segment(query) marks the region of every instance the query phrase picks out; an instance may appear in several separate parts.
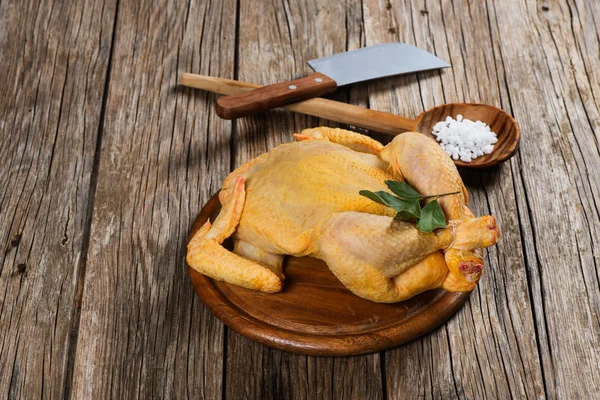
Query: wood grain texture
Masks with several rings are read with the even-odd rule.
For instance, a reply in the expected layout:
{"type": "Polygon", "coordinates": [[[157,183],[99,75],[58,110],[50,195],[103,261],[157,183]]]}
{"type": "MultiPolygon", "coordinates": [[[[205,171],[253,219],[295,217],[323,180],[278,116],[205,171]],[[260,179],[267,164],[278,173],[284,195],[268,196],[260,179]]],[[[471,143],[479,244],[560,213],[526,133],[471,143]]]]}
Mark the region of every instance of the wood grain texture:
{"type": "MultiPolygon", "coordinates": [[[[489,125],[491,130],[497,135],[498,140],[495,145],[492,153],[479,157],[470,162],[464,162],[458,159],[453,162],[459,167],[483,169],[495,166],[511,157],[516,153],[520,139],[520,129],[514,118],[504,111],[491,105],[474,103],[449,103],[440,105],[424,111],[415,119],[410,119],[385,112],[374,110],[368,108],[322,98],[314,98],[287,106],[283,108],[302,114],[315,116],[341,123],[351,124],[380,133],[384,133],[395,136],[405,131],[417,131],[435,140],[432,130],[437,123],[449,117],[455,118],[459,116],[475,121],[482,121],[489,125]]],[[[217,113],[219,113],[219,101],[251,93],[264,87],[253,83],[189,73],[184,73],[180,80],[181,85],[227,95],[217,99],[217,113]]]]}
{"type": "MultiPolygon", "coordinates": [[[[415,131],[416,120],[351,104],[319,97],[284,106],[282,108],[297,113],[318,117],[329,121],[347,124],[369,130],[375,133],[383,133],[387,135],[395,136],[403,131],[415,131]]],[[[183,73],[180,81],[181,85],[226,95],[217,99],[217,112],[219,112],[218,101],[229,96],[248,93],[264,86],[253,83],[190,73],[183,73]]]]}
{"type": "Polygon", "coordinates": [[[323,74],[316,72],[305,77],[280,83],[271,84],[252,91],[237,95],[231,96],[222,96],[217,99],[216,111],[220,118],[231,119],[238,118],[251,115],[308,99],[321,96],[336,91],[337,85],[335,81],[323,74]]]}
{"type": "MultiPolygon", "coordinates": [[[[352,1],[347,3],[314,1],[303,2],[240,0],[239,27],[251,25],[257,29],[240,29],[238,41],[238,70],[237,79],[260,84],[265,84],[297,78],[310,73],[310,68],[304,63],[308,60],[351,49],[347,46],[359,44],[360,26],[357,22],[361,17],[360,2],[352,1]]],[[[324,363],[318,358],[287,354],[249,341],[231,330],[227,330],[228,346],[226,384],[227,398],[332,398],[379,399],[383,397],[383,382],[379,354],[350,359],[344,358],[324,363]]],[[[235,121],[234,149],[234,168],[277,145],[291,140],[291,134],[311,126],[332,125],[330,122],[279,111],[271,112],[235,121]]],[[[346,97],[346,91],[337,91],[333,98],[346,97]]]]}
{"type": "MultiPolygon", "coordinates": [[[[390,398],[496,398],[545,396],[544,377],[537,345],[532,300],[528,295],[528,272],[523,262],[522,237],[516,223],[519,214],[515,204],[513,169],[518,170],[514,160],[489,172],[475,173],[461,171],[471,195],[469,203],[476,215],[490,214],[495,215],[502,230],[502,240],[487,252],[486,265],[483,277],[466,306],[435,334],[386,354],[386,371],[390,398]],[[413,365],[421,366],[413,372],[413,365]]],[[[502,69],[502,61],[494,59],[500,51],[494,48],[500,37],[491,37],[485,4],[471,6],[466,2],[414,2],[395,3],[388,8],[381,9],[377,2],[366,1],[365,26],[368,45],[388,40],[399,40],[415,44],[451,62],[452,70],[402,77],[376,83],[370,97],[372,108],[413,115],[442,102],[480,102],[498,106],[514,114],[514,101],[508,96],[502,69]]]]}
{"type": "MultiPolygon", "coordinates": [[[[503,45],[510,92],[527,94],[527,101],[520,101],[521,108],[514,107],[516,117],[527,122],[523,129],[538,135],[521,148],[519,162],[521,183],[517,187],[521,224],[525,233],[525,247],[529,274],[536,277],[531,286],[537,328],[548,397],[600,397],[600,350],[598,245],[597,238],[600,176],[595,172],[600,165],[598,142],[598,104],[591,93],[599,87],[589,77],[600,64],[598,53],[598,36],[593,40],[587,35],[584,43],[583,32],[590,29],[597,30],[589,16],[594,6],[596,22],[599,15],[597,5],[557,1],[548,3],[547,10],[536,8],[534,4],[521,4],[519,8],[528,11],[515,20],[515,32],[532,43],[525,54],[503,45]],[[533,61],[527,68],[518,61],[524,55],[533,61]],[[539,148],[547,149],[540,160],[539,148]]],[[[504,6],[496,5],[495,12],[500,15],[507,11],[504,6]]],[[[506,26],[498,25],[500,35],[507,35],[506,26]]]]}
{"type": "Polygon", "coordinates": [[[132,1],[119,3],[114,53],[109,85],[98,180],[93,216],[80,326],[73,376],[73,398],[220,398],[222,393],[223,361],[223,327],[199,302],[189,282],[184,265],[186,237],[190,222],[210,193],[217,189],[230,168],[230,123],[217,118],[214,112],[215,96],[175,88],[180,73],[189,69],[220,76],[231,76],[233,72],[235,25],[235,1],[179,2],[161,2],[132,1]]]}
{"type": "MultiPolygon", "coordinates": [[[[578,110],[561,110],[560,104],[578,104],[577,90],[562,90],[558,98],[548,90],[554,82],[569,79],[569,71],[552,71],[552,66],[565,65],[566,58],[553,53],[547,43],[557,42],[549,34],[546,17],[568,17],[550,30],[563,33],[559,48],[578,48],[567,40],[571,23],[567,4],[558,3],[542,7],[534,2],[505,2],[501,5],[492,1],[475,6],[463,2],[399,5],[390,9],[390,20],[412,16],[407,31],[400,31],[401,40],[414,40],[423,47],[435,46],[439,55],[452,61],[454,73],[419,80],[418,85],[408,82],[412,90],[403,90],[388,100],[382,95],[382,104],[393,104],[393,98],[422,97],[424,109],[430,106],[429,100],[443,95],[444,101],[479,101],[501,106],[514,114],[524,133],[519,157],[497,170],[471,176],[472,204],[477,213],[489,211],[500,218],[499,223],[503,230],[503,239],[488,255],[489,267],[470,302],[446,327],[449,346],[442,351],[451,357],[453,383],[442,396],[503,397],[516,393],[530,397],[597,397],[599,386],[582,383],[597,382],[598,326],[591,317],[597,314],[597,304],[588,300],[595,297],[587,294],[598,287],[593,236],[587,226],[594,211],[587,214],[567,210],[584,209],[594,198],[593,188],[597,179],[574,157],[563,156],[580,147],[566,144],[572,134],[568,116],[578,110]],[[525,48],[505,39],[512,36],[531,44],[525,48]],[[505,22],[510,9],[518,17],[505,22]],[[583,297],[566,295],[566,293],[586,293],[583,297]],[[560,324],[572,326],[568,331],[558,328],[560,324]],[[563,119],[562,127],[555,123],[555,118],[563,119]],[[576,378],[571,374],[576,368],[578,372],[576,378]]],[[[588,162],[598,161],[594,133],[583,124],[577,131],[580,140],[587,140],[588,162]]],[[[398,391],[414,388],[413,384],[397,386],[398,391]]],[[[428,388],[430,379],[425,377],[419,387],[428,388]]],[[[444,377],[433,375],[436,382],[444,377]]]]}
{"type": "Polygon", "coordinates": [[[77,330],[80,284],[86,262],[87,240],[89,229],[90,201],[93,196],[93,168],[111,45],[115,1],[74,1],[62,3],[5,0],[0,2],[0,148],[0,395],[11,398],[64,398],[68,392],[68,379],[77,330]]]}
{"type": "Polygon", "coordinates": [[[599,275],[600,199],[600,2],[580,0],[455,0],[377,0],[317,1],[201,0],[179,1],[100,0],[63,2],[0,0],[0,243],[0,393],[11,398],[31,397],[78,398],[372,398],[596,398],[600,396],[600,285],[599,275]],[[414,44],[452,63],[452,69],[407,75],[340,88],[331,98],[412,118],[438,104],[453,102],[484,102],[508,111],[520,124],[522,137],[518,153],[507,163],[485,172],[461,170],[470,192],[470,205],[477,214],[495,214],[504,236],[486,255],[486,270],[470,301],[447,324],[417,341],[385,353],[340,359],[294,355],[260,346],[223,327],[197,299],[185,272],[184,247],[188,226],[231,169],[287,140],[301,128],[333,123],[278,110],[231,123],[219,120],[214,113],[216,96],[175,87],[179,73],[187,71],[265,84],[301,77],[310,72],[304,61],[368,45],[397,40],[414,44]]]}

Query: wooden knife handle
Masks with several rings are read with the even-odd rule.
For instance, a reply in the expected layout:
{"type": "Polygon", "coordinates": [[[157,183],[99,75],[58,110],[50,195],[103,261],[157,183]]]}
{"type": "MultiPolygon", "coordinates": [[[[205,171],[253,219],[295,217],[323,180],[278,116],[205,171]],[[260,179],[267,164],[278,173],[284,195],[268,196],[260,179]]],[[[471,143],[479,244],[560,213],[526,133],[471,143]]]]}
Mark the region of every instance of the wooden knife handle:
{"type": "Polygon", "coordinates": [[[254,114],[319,96],[335,91],[338,86],[335,81],[323,74],[317,72],[300,79],[265,86],[259,89],[239,95],[229,96],[224,96],[217,99],[217,103],[216,112],[221,118],[228,119],[238,118],[254,114]]]}
{"type": "MultiPolygon", "coordinates": [[[[416,124],[415,120],[384,112],[369,109],[349,104],[321,98],[313,98],[299,103],[292,104],[284,107],[285,109],[296,112],[368,129],[373,131],[387,134],[393,136],[406,131],[414,131],[416,124]]],[[[188,73],[183,73],[179,82],[184,86],[200,89],[225,95],[237,95],[254,91],[262,87],[256,84],[227,79],[188,73]]]]}

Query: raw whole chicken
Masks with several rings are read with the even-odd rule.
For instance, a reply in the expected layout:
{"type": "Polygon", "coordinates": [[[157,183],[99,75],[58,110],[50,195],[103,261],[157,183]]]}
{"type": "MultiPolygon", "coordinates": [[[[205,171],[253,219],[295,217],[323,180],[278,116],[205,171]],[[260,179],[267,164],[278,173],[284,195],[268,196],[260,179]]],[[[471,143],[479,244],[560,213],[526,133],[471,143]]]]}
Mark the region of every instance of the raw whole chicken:
{"type": "Polygon", "coordinates": [[[297,142],[281,145],[239,167],[224,180],[219,196],[222,208],[214,222],[207,221],[188,243],[187,262],[193,269],[214,279],[265,292],[282,291],[284,276],[282,268],[284,255],[316,257],[325,261],[334,275],[355,295],[377,302],[399,302],[430,289],[441,287],[449,291],[471,291],[481,276],[483,261],[480,249],[495,244],[499,239],[499,230],[492,216],[475,218],[466,205],[467,192],[455,166],[449,157],[435,141],[419,133],[409,132],[397,136],[386,146],[366,136],[345,130],[322,127],[307,130],[295,135],[297,142]],[[360,190],[387,191],[385,180],[404,181],[424,195],[454,192],[460,193],[440,198],[439,202],[447,220],[447,227],[428,233],[420,232],[414,224],[396,219],[394,210],[360,195],[360,190]],[[234,242],[233,253],[223,247],[222,242],[231,235],[234,242]]]}

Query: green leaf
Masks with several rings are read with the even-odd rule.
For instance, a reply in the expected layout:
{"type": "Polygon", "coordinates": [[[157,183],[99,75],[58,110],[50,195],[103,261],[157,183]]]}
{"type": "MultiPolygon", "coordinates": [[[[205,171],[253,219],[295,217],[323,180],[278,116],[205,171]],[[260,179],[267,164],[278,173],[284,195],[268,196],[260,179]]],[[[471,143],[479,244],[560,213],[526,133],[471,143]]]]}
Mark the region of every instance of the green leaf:
{"type": "Polygon", "coordinates": [[[419,200],[424,197],[405,182],[401,182],[389,180],[386,180],[385,183],[392,192],[402,198],[408,200],[419,200]]]}
{"type": "Polygon", "coordinates": [[[410,218],[419,218],[421,215],[421,208],[418,200],[407,200],[401,199],[389,193],[383,191],[373,192],[367,190],[363,190],[358,193],[380,204],[382,204],[392,208],[399,213],[404,212],[406,216],[410,215],[410,218]]]}
{"type": "Polygon", "coordinates": [[[435,229],[440,228],[445,228],[446,226],[445,217],[443,211],[440,206],[437,200],[433,200],[426,205],[421,211],[421,217],[417,224],[417,228],[422,231],[427,233],[431,232],[435,229]]]}
{"type": "Polygon", "coordinates": [[[406,221],[413,222],[415,221],[415,217],[410,213],[405,211],[400,211],[399,213],[398,211],[394,218],[400,220],[406,221]]]}
{"type": "Polygon", "coordinates": [[[398,205],[392,208],[397,211],[401,219],[407,220],[413,217],[417,219],[421,217],[421,209],[420,205],[419,200],[408,200],[398,199],[398,205]]]}
{"type": "Polygon", "coordinates": [[[375,193],[371,191],[367,190],[361,190],[360,192],[359,190],[359,194],[370,199],[371,200],[383,205],[389,205],[375,193]]]}
{"type": "Polygon", "coordinates": [[[389,193],[383,191],[373,192],[367,190],[363,190],[358,193],[378,203],[394,208],[399,206],[399,204],[402,200],[394,196],[389,193]]]}
{"type": "Polygon", "coordinates": [[[389,193],[383,191],[373,192],[367,190],[363,190],[358,193],[378,203],[395,209],[398,208],[403,208],[403,200],[398,198],[394,196],[389,193]]]}
{"type": "Polygon", "coordinates": [[[416,226],[420,231],[429,233],[438,228],[446,228],[445,216],[437,200],[439,197],[459,193],[455,192],[424,196],[420,194],[406,183],[388,180],[384,181],[390,190],[400,197],[397,197],[385,191],[372,192],[367,190],[359,191],[360,195],[364,196],[380,204],[390,207],[396,211],[395,219],[416,223],[416,226]],[[420,201],[428,198],[435,198],[421,209],[420,201]]]}

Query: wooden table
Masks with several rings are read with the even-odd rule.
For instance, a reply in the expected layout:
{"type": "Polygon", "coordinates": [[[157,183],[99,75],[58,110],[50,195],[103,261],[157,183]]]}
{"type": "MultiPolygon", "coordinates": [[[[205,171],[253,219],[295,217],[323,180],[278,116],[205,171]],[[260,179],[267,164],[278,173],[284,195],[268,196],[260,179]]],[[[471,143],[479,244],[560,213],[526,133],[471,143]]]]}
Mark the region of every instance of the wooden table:
{"type": "Polygon", "coordinates": [[[600,2],[591,0],[458,0],[454,1],[318,0],[301,1],[239,0],[186,1],[84,0],[61,1],[1,0],[0,5],[0,321],[0,396],[31,398],[267,398],[271,399],[316,398],[591,398],[600,396],[600,149],[600,2]],[[339,90],[333,99],[410,116],[443,102],[481,102],[498,106],[512,113],[521,126],[522,138],[519,154],[499,168],[481,172],[461,171],[471,195],[469,203],[476,214],[495,214],[504,238],[487,252],[484,276],[467,304],[448,323],[419,340],[385,353],[349,358],[315,358],[284,353],[255,344],[223,326],[198,300],[189,282],[184,261],[187,230],[203,204],[233,168],[285,141],[302,128],[334,123],[280,111],[231,122],[219,119],[214,112],[215,95],[176,86],[180,75],[187,71],[266,84],[307,74],[306,60],[387,41],[408,42],[434,53],[453,64],[451,69],[386,79],[339,90]]]}

